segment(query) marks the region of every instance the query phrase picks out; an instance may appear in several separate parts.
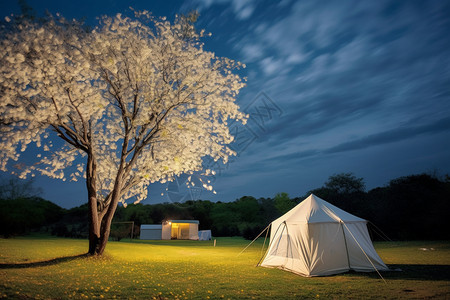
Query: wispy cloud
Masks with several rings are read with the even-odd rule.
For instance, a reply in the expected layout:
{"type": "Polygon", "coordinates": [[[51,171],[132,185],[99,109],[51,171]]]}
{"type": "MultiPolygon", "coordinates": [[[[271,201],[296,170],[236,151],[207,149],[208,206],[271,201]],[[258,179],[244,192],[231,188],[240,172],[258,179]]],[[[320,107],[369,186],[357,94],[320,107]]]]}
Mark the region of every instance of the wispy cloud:
{"type": "Polygon", "coordinates": [[[256,5],[256,0],[194,0],[189,2],[188,6],[197,6],[198,11],[202,11],[211,7],[215,5],[229,6],[238,20],[245,20],[251,17],[255,9],[256,5]]]}
{"type": "MultiPolygon", "coordinates": [[[[266,167],[270,165],[271,167],[286,165],[297,165],[301,162],[326,155],[330,155],[344,152],[348,152],[365,149],[375,146],[381,146],[393,143],[400,143],[403,141],[414,138],[421,135],[428,135],[438,134],[450,130],[450,118],[445,118],[428,124],[413,126],[406,126],[402,127],[380,132],[356,139],[340,143],[327,148],[316,148],[312,145],[308,145],[311,149],[306,149],[269,156],[264,158],[264,163],[266,167]]],[[[423,145],[423,147],[429,147],[429,145],[423,145]]],[[[431,145],[433,146],[440,147],[437,145],[431,145]]]]}
{"type": "Polygon", "coordinates": [[[256,5],[253,0],[232,0],[232,3],[233,9],[238,19],[244,20],[248,19],[252,15],[256,5]]]}
{"type": "Polygon", "coordinates": [[[431,123],[419,126],[407,126],[373,134],[354,140],[342,143],[324,151],[324,153],[335,153],[347,151],[352,151],[367,148],[373,146],[378,146],[389,143],[399,142],[424,134],[434,134],[450,130],[450,117],[449,117],[431,123]]]}
{"type": "MultiPolygon", "coordinates": [[[[445,15],[450,12],[450,3],[432,2],[425,3],[384,1],[368,2],[355,1],[331,2],[298,1],[287,4],[289,8],[283,18],[271,20],[262,17],[242,34],[233,37],[234,49],[241,54],[242,61],[250,63],[250,73],[249,88],[256,93],[263,88],[274,100],[284,107],[285,115],[272,124],[265,137],[259,139],[245,158],[256,156],[249,165],[243,162],[239,165],[250,173],[255,165],[263,165],[272,170],[299,168],[309,160],[319,162],[320,158],[343,155],[358,150],[362,158],[364,152],[377,147],[396,148],[392,146],[422,137],[430,138],[442,134],[450,136],[450,54],[450,39],[446,36],[450,30],[450,21],[445,15]],[[271,154],[262,155],[258,151],[271,154]]],[[[275,11],[278,7],[267,8],[275,11]]]]}

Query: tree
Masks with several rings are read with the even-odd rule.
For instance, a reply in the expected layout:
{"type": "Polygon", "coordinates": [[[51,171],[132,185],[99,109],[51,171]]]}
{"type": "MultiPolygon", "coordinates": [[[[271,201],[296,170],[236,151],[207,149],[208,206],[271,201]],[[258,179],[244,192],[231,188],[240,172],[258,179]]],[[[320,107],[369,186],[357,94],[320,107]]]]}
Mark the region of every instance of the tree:
{"type": "Polygon", "coordinates": [[[0,204],[2,208],[0,211],[0,236],[7,238],[11,236],[28,233],[32,230],[38,230],[44,226],[48,226],[62,218],[64,211],[62,208],[51,202],[38,197],[22,197],[18,198],[0,199],[0,204]]]}
{"type": "Polygon", "coordinates": [[[344,194],[349,194],[357,192],[365,192],[365,184],[363,178],[358,178],[351,173],[341,173],[330,176],[324,187],[330,190],[335,193],[344,194]]]}
{"type": "Polygon", "coordinates": [[[322,187],[311,190],[304,196],[305,198],[311,194],[313,194],[321,198],[325,199],[329,202],[351,213],[356,214],[360,209],[362,207],[366,206],[365,201],[366,201],[365,184],[363,178],[358,178],[351,173],[341,173],[330,176],[322,187]]]}
{"type": "MultiPolygon", "coordinates": [[[[110,233],[110,225],[119,202],[126,206],[127,200],[136,203],[146,198],[149,185],[157,181],[164,183],[183,173],[191,173],[202,170],[202,157],[208,156],[226,163],[229,156],[236,154],[226,145],[233,141],[226,122],[231,119],[245,122],[246,116],[240,112],[235,100],[239,91],[244,86],[243,79],[231,71],[245,66],[230,59],[217,57],[204,49],[200,39],[205,33],[195,31],[192,23],[181,17],[173,23],[152,17],[148,12],[136,12],[134,19],[119,14],[114,17],[103,17],[98,26],[91,31],[77,21],[68,21],[59,16],[49,16],[47,20],[37,22],[23,18],[11,19],[1,34],[0,73],[0,128],[1,136],[0,147],[1,171],[10,170],[21,178],[40,174],[64,180],[85,178],[88,195],[89,219],[89,254],[102,255],[110,233]],[[17,163],[24,151],[31,148],[39,149],[34,160],[31,164],[17,163]]],[[[205,175],[212,174],[212,170],[204,170],[205,175]]],[[[213,190],[206,182],[203,187],[213,190]]]]}
{"type": "Polygon", "coordinates": [[[295,206],[295,202],[290,199],[288,194],[284,192],[280,193],[277,193],[274,199],[274,204],[281,216],[290,210],[295,206]]]}
{"type": "Polygon", "coordinates": [[[43,190],[37,187],[36,188],[33,180],[20,180],[16,177],[12,177],[12,178],[0,180],[0,199],[7,199],[12,200],[20,198],[31,198],[40,196],[43,190]]]}

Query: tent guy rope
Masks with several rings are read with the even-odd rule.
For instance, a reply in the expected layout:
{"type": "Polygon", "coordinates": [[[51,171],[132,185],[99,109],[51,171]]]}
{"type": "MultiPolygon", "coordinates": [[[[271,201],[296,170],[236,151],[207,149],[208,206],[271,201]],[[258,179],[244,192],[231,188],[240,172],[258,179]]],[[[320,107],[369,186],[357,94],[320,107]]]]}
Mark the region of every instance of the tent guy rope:
{"type": "Polygon", "coordinates": [[[244,248],[237,256],[241,255],[247,248],[251,245],[261,236],[264,231],[268,230],[268,228],[269,228],[271,224],[270,224],[262,231],[261,232],[257,237],[244,248]]]}

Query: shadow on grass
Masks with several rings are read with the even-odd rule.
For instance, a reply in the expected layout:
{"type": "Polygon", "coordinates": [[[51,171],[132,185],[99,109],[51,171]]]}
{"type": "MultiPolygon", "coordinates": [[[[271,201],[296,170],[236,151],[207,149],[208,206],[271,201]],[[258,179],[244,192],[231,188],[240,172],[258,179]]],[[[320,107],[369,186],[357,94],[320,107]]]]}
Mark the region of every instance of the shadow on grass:
{"type": "Polygon", "coordinates": [[[24,268],[29,268],[38,267],[49,266],[58,264],[75,260],[81,258],[89,257],[89,254],[81,254],[79,255],[69,256],[65,257],[61,257],[43,261],[32,262],[14,263],[0,263],[0,269],[5,269],[24,268]]]}
{"type": "MultiPolygon", "coordinates": [[[[437,281],[444,280],[442,281],[450,280],[450,265],[428,265],[406,264],[399,264],[393,265],[391,264],[387,266],[392,270],[390,271],[384,271],[380,274],[387,280],[393,280],[397,279],[406,280],[426,280],[437,281]]],[[[357,274],[357,276],[364,276],[368,277],[379,278],[379,276],[376,272],[366,273],[354,273],[348,274],[357,274]]]]}

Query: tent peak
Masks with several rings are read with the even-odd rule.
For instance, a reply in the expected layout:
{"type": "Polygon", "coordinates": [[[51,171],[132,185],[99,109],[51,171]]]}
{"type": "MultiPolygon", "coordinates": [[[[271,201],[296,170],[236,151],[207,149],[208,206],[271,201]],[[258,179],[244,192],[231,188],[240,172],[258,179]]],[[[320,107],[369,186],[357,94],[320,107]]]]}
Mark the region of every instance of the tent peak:
{"type": "Polygon", "coordinates": [[[339,208],[328,202],[313,194],[309,196],[285,214],[273,222],[285,221],[289,223],[323,223],[356,222],[366,222],[366,220],[353,215],[339,208]]]}

